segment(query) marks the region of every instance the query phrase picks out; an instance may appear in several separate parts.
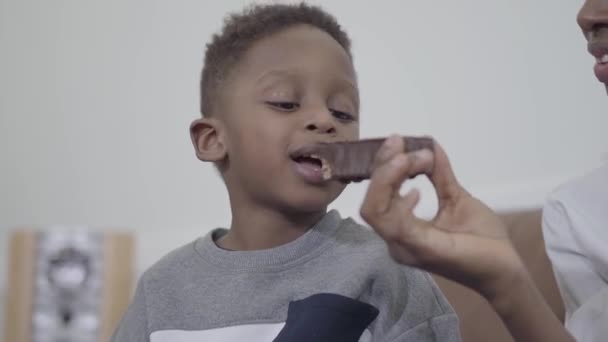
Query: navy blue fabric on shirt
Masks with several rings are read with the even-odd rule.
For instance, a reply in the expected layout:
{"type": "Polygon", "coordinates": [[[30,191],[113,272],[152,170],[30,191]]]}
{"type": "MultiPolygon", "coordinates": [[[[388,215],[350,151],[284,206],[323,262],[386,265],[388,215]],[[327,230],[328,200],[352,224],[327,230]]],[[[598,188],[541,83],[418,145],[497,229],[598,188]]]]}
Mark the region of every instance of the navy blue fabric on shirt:
{"type": "Polygon", "coordinates": [[[378,315],[379,311],[372,305],[339,295],[322,293],[313,295],[302,300],[291,302],[288,309],[288,315],[285,327],[281,331],[274,342],[357,342],[364,331],[378,315]]]}

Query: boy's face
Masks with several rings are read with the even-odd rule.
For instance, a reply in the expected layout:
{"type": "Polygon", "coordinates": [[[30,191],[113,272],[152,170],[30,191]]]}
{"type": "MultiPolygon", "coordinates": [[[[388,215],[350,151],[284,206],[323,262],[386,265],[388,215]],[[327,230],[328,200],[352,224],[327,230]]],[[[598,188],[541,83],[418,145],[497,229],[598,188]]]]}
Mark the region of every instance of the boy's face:
{"type": "Polygon", "coordinates": [[[345,50],[328,34],[311,26],[298,25],[272,35],[255,43],[238,65],[223,92],[220,120],[224,123],[227,160],[224,176],[232,190],[231,197],[236,193],[244,199],[294,212],[310,212],[322,210],[341,193],[345,185],[335,181],[322,181],[320,166],[309,160],[298,158],[298,151],[307,145],[323,142],[354,140],[359,138],[359,100],[355,73],[352,63],[345,50]]]}
{"type": "Polygon", "coordinates": [[[606,84],[608,90],[608,0],[586,0],[578,15],[577,21],[589,43],[588,49],[591,54],[596,57],[597,62],[594,69],[596,76],[600,82],[606,84]]]}

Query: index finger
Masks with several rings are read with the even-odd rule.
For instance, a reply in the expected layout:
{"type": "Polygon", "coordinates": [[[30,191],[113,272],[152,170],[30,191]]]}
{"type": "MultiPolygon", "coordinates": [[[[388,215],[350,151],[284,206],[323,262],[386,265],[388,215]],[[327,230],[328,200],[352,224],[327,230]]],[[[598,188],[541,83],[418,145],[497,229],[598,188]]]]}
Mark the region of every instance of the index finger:
{"type": "Polygon", "coordinates": [[[462,193],[463,189],[458,182],[451,166],[448,156],[444,150],[436,140],[434,140],[434,154],[435,158],[433,170],[430,177],[431,182],[435,188],[440,206],[444,203],[458,196],[462,193]]]}
{"type": "Polygon", "coordinates": [[[403,183],[406,179],[428,171],[433,163],[433,157],[431,152],[427,150],[421,150],[410,153],[400,153],[395,156],[389,161],[379,166],[373,171],[365,198],[362,207],[362,216],[368,220],[369,216],[381,215],[389,211],[395,198],[399,197],[399,191],[403,183]]]}
{"type": "Polygon", "coordinates": [[[400,135],[393,134],[385,140],[380,148],[376,153],[373,160],[371,167],[372,172],[381,165],[389,161],[398,154],[403,152],[404,146],[403,139],[400,135]]]}

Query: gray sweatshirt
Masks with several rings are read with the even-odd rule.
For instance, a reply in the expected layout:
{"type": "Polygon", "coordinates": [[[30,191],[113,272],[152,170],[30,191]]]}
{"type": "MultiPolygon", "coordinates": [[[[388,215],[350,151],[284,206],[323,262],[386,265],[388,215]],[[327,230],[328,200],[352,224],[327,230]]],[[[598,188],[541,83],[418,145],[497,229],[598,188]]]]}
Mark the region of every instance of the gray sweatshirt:
{"type": "Polygon", "coordinates": [[[133,299],[112,340],[116,342],[272,341],[279,342],[317,341],[322,342],[401,341],[460,341],[458,317],[428,273],[394,263],[389,255],[385,243],[373,232],[350,219],[341,219],[337,211],[331,211],[301,237],[287,244],[266,250],[244,252],[223,250],[213,242],[226,233],[226,229],[218,229],[170,253],[145,272],[140,279],[133,299]]]}

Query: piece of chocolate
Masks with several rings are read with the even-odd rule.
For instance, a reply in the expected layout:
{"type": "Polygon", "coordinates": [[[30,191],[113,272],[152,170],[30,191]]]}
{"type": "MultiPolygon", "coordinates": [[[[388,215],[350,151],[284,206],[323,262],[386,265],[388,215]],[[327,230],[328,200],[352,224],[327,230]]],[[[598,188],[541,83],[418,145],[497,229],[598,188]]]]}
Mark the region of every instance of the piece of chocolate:
{"type": "MultiPolygon", "coordinates": [[[[319,144],[318,149],[315,149],[314,156],[319,158],[322,163],[322,170],[324,179],[336,179],[345,182],[355,182],[370,178],[372,165],[376,154],[386,139],[387,138],[378,138],[374,139],[368,139],[349,142],[340,142],[319,144]]],[[[404,141],[404,152],[410,152],[426,148],[433,151],[433,139],[424,137],[403,137],[404,141]]]]}

